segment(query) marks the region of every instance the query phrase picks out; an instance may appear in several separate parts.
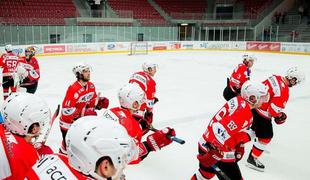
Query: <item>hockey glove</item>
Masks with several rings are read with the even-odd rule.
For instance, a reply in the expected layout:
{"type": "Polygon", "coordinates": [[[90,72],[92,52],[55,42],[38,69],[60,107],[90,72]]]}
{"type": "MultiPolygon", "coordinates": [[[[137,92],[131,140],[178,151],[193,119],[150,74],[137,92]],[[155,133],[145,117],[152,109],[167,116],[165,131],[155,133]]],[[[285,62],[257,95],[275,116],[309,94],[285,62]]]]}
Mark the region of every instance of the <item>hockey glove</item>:
{"type": "Polygon", "coordinates": [[[287,115],[283,112],[281,112],[281,114],[277,117],[274,118],[274,119],[277,125],[278,124],[279,125],[284,123],[286,120],[287,119],[287,115]]]}
{"type": "Polygon", "coordinates": [[[92,109],[94,108],[86,108],[84,114],[84,116],[97,116],[97,113],[92,109]]]}
{"type": "Polygon", "coordinates": [[[109,99],[105,97],[99,97],[98,103],[95,108],[95,109],[100,110],[103,108],[106,108],[104,109],[108,108],[109,104],[109,99]]]}
{"type": "Polygon", "coordinates": [[[243,156],[245,151],[244,149],[244,145],[245,144],[242,143],[238,144],[235,148],[235,154],[236,162],[240,161],[241,160],[243,156]]]}
{"type": "Polygon", "coordinates": [[[172,139],[167,136],[175,136],[176,134],[174,129],[172,128],[167,127],[161,130],[156,131],[155,133],[151,134],[147,137],[147,142],[150,147],[152,150],[153,151],[157,151],[166,146],[172,143],[172,139]]]}
{"type": "Polygon", "coordinates": [[[197,155],[197,159],[198,159],[200,164],[203,166],[207,168],[212,166],[223,158],[223,153],[215,149],[210,149],[209,151],[202,155],[203,154],[199,154],[197,155]]]}

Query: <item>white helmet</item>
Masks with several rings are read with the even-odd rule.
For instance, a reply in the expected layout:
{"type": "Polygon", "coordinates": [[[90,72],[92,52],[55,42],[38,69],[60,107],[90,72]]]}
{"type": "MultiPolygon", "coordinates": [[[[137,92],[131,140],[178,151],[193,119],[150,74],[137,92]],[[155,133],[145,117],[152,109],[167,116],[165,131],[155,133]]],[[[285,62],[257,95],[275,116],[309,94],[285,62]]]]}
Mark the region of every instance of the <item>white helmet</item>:
{"type": "Polygon", "coordinates": [[[158,69],[158,65],[156,63],[146,62],[142,64],[142,68],[144,72],[148,72],[149,70],[147,69],[152,68],[153,69],[154,68],[158,69]]]}
{"type": "Polygon", "coordinates": [[[81,172],[86,175],[90,175],[98,179],[100,179],[99,175],[95,173],[97,166],[96,168],[97,161],[103,157],[110,157],[111,160],[118,173],[125,168],[128,163],[135,158],[137,158],[138,150],[134,142],[128,134],[125,128],[117,122],[113,121],[102,116],[85,116],[75,121],[71,126],[68,131],[66,136],[66,140],[69,163],[73,168],[81,172]],[[135,153],[132,154],[133,149],[135,153]],[[135,154],[135,157],[131,156],[135,154]]]}
{"type": "Polygon", "coordinates": [[[15,93],[9,96],[4,103],[2,108],[2,112],[6,129],[15,134],[22,135],[20,136],[26,135],[33,136],[28,132],[30,126],[35,123],[38,123],[42,130],[43,126],[51,121],[51,113],[49,108],[44,100],[33,94],[22,92],[24,93],[15,93]]]}
{"type": "Polygon", "coordinates": [[[75,76],[79,76],[78,75],[83,73],[83,71],[88,69],[91,70],[92,70],[90,65],[83,63],[78,63],[80,64],[76,64],[73,68],[72,70],[75,76]]]}
{"type": "Polygon", "coordinates": [[[295,79],[296,84],[299,84],[305,81],[305,74],[296,67],[292,67],[288,69],[286,73],[286,77],[288,80],[295,79]]]}
{"type": "Polygon", "coordinates": [[[263,84],[264,83],[259,83],[248,80],[242,85],[241,92],[241,97],[251,104],[254,105],[256,105],[260,103],[261,102],[266,102],[269,100],[268,87],[263,84]]]}
{"type": "Polygon", "coordinates": [[[119,101],[121,106],[125,108],[132,109],[134,108],[132,106],[135,101],[137,101],[139,105],[141,105],[146,102],[146,99],[144,91],[141,89],[139,85],[130,83],[126,85],[119,90],[118,95],[119,101]]]}
{"type": "Polygon", "coordinates": [[[251,54],[246,54],[242,56],[243,64],[244,62],[253,61],[253,62],[257,61],[257,57],[256,59],[255,55],[251,54]]]}
{"type": "Polygon", "coordinates": [[[8,52],[12,51],[13,49],[11,44],[9,44],[5,46],[5,50],[8,52]]]}

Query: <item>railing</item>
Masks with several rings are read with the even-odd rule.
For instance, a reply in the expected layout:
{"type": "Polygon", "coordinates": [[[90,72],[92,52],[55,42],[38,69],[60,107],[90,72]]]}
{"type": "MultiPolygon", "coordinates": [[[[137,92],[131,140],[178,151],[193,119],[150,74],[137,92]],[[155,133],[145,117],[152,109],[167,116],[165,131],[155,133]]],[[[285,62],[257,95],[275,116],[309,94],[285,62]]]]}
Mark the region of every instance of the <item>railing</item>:
{"type": "Polygon", "coordinates": [[[298,42],[309,41],[310,34],[308,29],[304,29],[304,31],[282,31],[283,26],[273,26],[264,28],[264,30],[260,32],[255,29],[240,25],[224,26],[215,26],[203,24],[202,26],[193,26],[189,25],[185,26],[128,26],[124,25],[120,26],[103,25],[97,26],[52,26],[48,25],[42,26],[29,26],[7,25],[0,25],[0,45],[9,44],[37,44],[60,43],[73,43],[112,42],[136,41],[139,35],[143,34],[143,40],[148,41],[200,41],[269,41],[298,42]]]}

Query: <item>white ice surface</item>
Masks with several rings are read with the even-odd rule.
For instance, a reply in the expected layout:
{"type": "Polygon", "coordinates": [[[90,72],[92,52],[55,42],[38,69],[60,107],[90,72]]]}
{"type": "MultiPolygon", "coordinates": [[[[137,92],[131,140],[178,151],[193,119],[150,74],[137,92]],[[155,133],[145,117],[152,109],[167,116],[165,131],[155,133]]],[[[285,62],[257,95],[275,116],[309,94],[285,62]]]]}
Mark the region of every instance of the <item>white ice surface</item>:
{"type": "MultiPolygon", "coordinates": [[[[186,140],[186,144],[182,145],[174,143],[158,152],[151,152],[147,158],[140,164],[128,167],[125,172],[128,180],[188,180],[198,168],[198,162],[196,158],[197,150],[197,143],[210,119],[224,103],[222,93],[226,83],[226,79],[241,60],[242,52],[180,52],[176,53],[151,53],[147,55],[128,56],[124,54],[114,55],[84,55],[62,56],[38,57],[41,69],[41,78],[38,89],[37,94],[44,98],[53,110],[61,103],[69,85],[76,80],[72,72],[73,65],[79,62],[86,62],[94,68],[90,78],[102,94],[110,99],[110,107],[118,106],[117,95],[117,90],[126,83],[133,72],[141,70],[141,64],[147,60],[158,62],[159,69],[155,77],[157,84],[157,96],[159,100],[154,109],[154,126],[158,128],[170,126],[175,128],[177,136],[186,140]]],[[[287,122],[280,126],[274,124],[274,137],[271,143],[267,148],[270,153],[265,153],[260,160],[267,166],[265,172],[261,173],[245,167],[245,163],[251,144],[247,144],[245,158],[239,163],[244,179],[250,180],[287,180],[291,179],[298,180],[305,180],[310,179],[310,155],[310,120],[308,110],[310,110],[310,82],[306,82],[299,87],[292,88],[290,92],[290,98],[285,111],[288,116],[287,122]]],[[[252,79],[261,81],[273,74],[283,74],[288,67],[297,66],[302,67],[309,81],[310,77],[310,56],[256,53],[257,59],[252,70],[252,79]]],[[[61,141],[58,119],[53,126],[50,136],[47,143],[57,152],[61,141]]]]}

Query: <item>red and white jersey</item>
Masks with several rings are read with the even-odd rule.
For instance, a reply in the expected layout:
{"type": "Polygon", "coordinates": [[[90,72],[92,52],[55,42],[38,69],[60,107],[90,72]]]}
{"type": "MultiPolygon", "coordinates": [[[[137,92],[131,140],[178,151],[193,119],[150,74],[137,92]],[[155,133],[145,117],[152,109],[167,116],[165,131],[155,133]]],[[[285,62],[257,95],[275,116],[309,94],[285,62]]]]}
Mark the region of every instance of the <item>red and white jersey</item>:
{"type": "Polygon", "coordinates": [[[242,85],[248,80],[249,80],[250,74],[250,70],[245,64],[241,63],[236,67],[231,75],[230,79],[229,84],[232,90],[237,89],[241,89],[242,85]]]}
{"type": "Polygon", "coordinates": [[[2,56],[0,58],[0,67],[4,68],[3,69],[3,77],[10,76],[12,76],[16,69],[18,60],[19,60],[19,56],[11,52],[12,53],[6,53],[2,54],[2,56]]]}
{"type": "Polygon", "coordinates": [[[68,157],[64,155],[60,154],[50,154],[52,155],[47,155],[42,157],[37,163],[33,165],[32,169],[29,170],[27,174],[26,179],[33,180],[43,180],[56,179],[60,180],[61,179],[66,180],[64,179],[71,180],[90,180],[94,179],[94,178],[87,176],[77,171],[70,166],[68,161],[68,157]]]}
{"type": "Polygon", "coordinates": [[[241,96],[236,96],[238,97],[233,98],[226,103],[217,113],[211,120],[204,134],[199,142],[199,146],[204,150],[204,143],[209,142],[220,150],[226,152],[234,150],[235,146],[242,142],[244,143],[250,140],[249,139],[246,129],[252,124],[253,118],[250,106],[241,96]]]}
{"type": "MultiPolygon", "coordinates": [[[[39,156],[36,150],[33,146],[33,145],[27,142],[21,137],[17,135],[11,134],[10,132],[4,131],[5,138],[1,137],[2,143],[2,147],[0,147],[0,148],[2,152],[1,159],[1,167],[3,164],[6,165],[0,168],[1,173],[0,175],[1,179],[10,180],[24,179],[26,175],[26,174],[36,162],[39,158],[39,156]],[[10,170],[10,176],[8,177],[4,177],[8,175],[9,175],[9,168],[10,170]],[[4,156],[3,149],[7,149],[5,150],[5,154],[4,156]],[[9,167],[7,167],[8,163],[9,161],[9,167]],[[3,170],[4,174],[1,174],[3,170]],[[3,158],[4,161],[2,161],[3,158]]],[[[3,132],[3,127],[1,131],[3,132]]]]}
{"type": "Polygon", "coordinates": [[[21,66],[25,68],[28,72],[28,80],[24,80],[21,86],[25,85],[25,86],[34,84],[35,83],[39,81],[40,77],[40,70],[38,62],[36,58],[34,57],[32,57],[28,62],[25,57],[21,57],[18,62],[17,66],[21,66]]]}
{"type": "Polygon", "coordinates": [[[62,103],[62,109],[60,119],[60,126],[62,130],[68,130],[71,125],[73,121],[83,116],[84,116],[85,110],[87,108],[94,108],[97,95],[96,92],[95,86],[92,82],[88,81],[86,85],[87,86],[82,86],[82,85],[78,80],[71,85],[69,87],[66,93],[66,95],[62,103]]]}
{"type": "Polygon", "coordinates": [[[141,142],[141,141],[143,134],[142,128],[139,123],[136,119],[132,117],[132,115],[128,109],[123,108],[119,107],[114,107],[116,108],[112,108],[104,112],[103,116],[110,119],[120,123],[120,124],[126,128],[128,135],[135,139],[137,142],[141,142]]]}
{"type": "MultiPolygon", "coordinates": [[[[155,97],[156,91],[156,83],[152,77],[145,72],[141,71],[142,72],[137,72],[133,74],[130,78],[129,83],[137,83],[145,93],[146,95],[147,102],[146,103],[146,108],[150,111],[152,111],[154,104],[155,97]]],[[[139,109],[144,110],[144,106],[139,109]]]]}
{"type": "Polygon", "coordinates": [[[289,89],[288,85],[286,85],[284,81],[284,77],[278,76],[279,75],[274,75],[262,82],[270,89],[268,89],[269,97],[269,101],[263,104],[260,108],[256,109],[259,114],[266,118],[271,119],[272,117],[276,117],[280,115],[280,114],[283,110],[284,109],[289,98],[289,89]]]}
{"type": "Polygon", "coordinates": [[[7,178],[12,177],[11,169],[10,165],[10,161],[8,149],[9,149],[8,146],[5,134],[5,129],[1,123],[0,125],[0,179],[9,179],[7,178]]]}
{"type": "MultiPolygon", "coordinates": [[[[141,142],[143,134],[143,132],[142,128],[137,120],[132,116],[131,112],[127,109],[125,109],[120,107],[116,107],[105,111],[103,114],[103,116],[107,118],[120,123],[126,129],[129,136],[133,138],[135,142],[137,147],[141,147],[144,146],[142,142],[141,142]]],[[[140,157],[146,154],[143,153],[147,153],[140,148],[139,149],[139,157],[131,162],[131,164],[136,164],[140,162],[141,161],[140,157]]]]}

